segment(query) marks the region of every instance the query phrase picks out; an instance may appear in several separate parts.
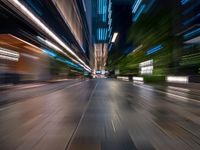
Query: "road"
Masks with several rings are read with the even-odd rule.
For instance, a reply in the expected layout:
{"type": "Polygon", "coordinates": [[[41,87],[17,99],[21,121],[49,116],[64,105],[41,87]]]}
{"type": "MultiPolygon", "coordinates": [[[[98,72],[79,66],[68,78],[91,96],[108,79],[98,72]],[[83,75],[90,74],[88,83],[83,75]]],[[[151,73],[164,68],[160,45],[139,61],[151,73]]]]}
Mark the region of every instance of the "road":
{"type": "Polygon", "coordinates": [[[120,81],[112,79],[94,79],[92,80],[73,82],[65,82],[57,84],[49,84],[42,87],[35,87],[26,92],[22,89],[17,92],[10,92],[9,95],[0,98],[3,102],[0,108],[0,149],[3,150],[61,150],[149,150],[200,150],[200,99],[198,90],[195,91],[182,88],[170,87],[157,87],[146,85],[135,85],[130,82],[120,81]],[[5,103],[6,99],[9,99],[10,103],[5,103]]]}

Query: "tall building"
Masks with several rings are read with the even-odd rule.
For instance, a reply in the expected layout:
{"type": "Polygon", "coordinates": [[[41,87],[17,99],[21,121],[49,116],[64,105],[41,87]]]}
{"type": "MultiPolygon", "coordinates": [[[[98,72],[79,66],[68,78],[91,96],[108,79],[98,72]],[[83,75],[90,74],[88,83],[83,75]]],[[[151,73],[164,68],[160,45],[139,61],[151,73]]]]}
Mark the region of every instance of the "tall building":
{"type": "Polygon", "coordinates": [[[95,0],[93,4],[93,36],[94,46],[95,64],[95,70],[99,73],[103,71],[104,72],[106,64],[108,51],[108,42],[111,32],[111,21],[112,23],[111,16],[111,0],[107,1],[108,0],[95,0]]]}
{"type": "Polygon", "coordinates": [[[179,5],[178,7],[180,11],[179,20],[179,24],[178,33],[177,35],[180,39],[181,50],[180,51],[180,65],[181,71],[185,74],[189,74],[193,76],[199,75],[200,71],[200,65],[199,67],[200,61],[200,51],[199,47],[200,39],[200,1],[198,0],[180,0],[178,4],[179,5]]]}

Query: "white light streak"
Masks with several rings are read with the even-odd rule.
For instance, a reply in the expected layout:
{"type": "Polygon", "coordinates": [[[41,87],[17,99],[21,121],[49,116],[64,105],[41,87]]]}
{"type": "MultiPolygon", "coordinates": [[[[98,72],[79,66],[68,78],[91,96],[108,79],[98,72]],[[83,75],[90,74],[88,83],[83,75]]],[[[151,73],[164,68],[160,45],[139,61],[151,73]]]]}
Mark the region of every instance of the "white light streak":
{"type": "Polygon", "coordinates": [[[185,42],[183,43],[190,44],[196,44],[200,43],[200,36],[198,36],[185,42]]]}
{"type": "Polygon", "coordinates": [[[73,51],[60,39],[48,28],[30,11],[20,2],[18,1],[20,0],[9,0],[9,2],[17,8],[23,13],[38,26],[51,37],[64,48],[71,54],[79,61],[89,70],[91,70],[91,68],[85,64],[85,62],[78,57],[74,52],[75,51],[73,51]]]}
{"type": "Polygon", "coordinates": [[[189,81],[189,80],[188,76],[167,76],[166,79],[167,82],[176,83],[188,83],[189,81]]]}
{"type": "Polygon", "coordinates": [[[133,49],[131,53],[133,54],[134,53],[141,49],[143,46],[142,44],[137,47],[138,48],[133,49]]]}
{"type": "Polygon", "coordinates": [[[21,53],[21,57],[22,56],[33,59],[38,60],[39,58],[40,57],[33,56],[29,54],[23,53],[21,53]]]}
{"type": "Polygon", "coordinates": [[[86,9],[84,0],[82,0],[83,8],[84,6],[84,10],[86,13],[86,9]]]}
{"type": "Polygon", "coordinates": [[[40,49],[42,52],[41,48],[38,47],[30,43],[19,38],[10,34],[9,35],[18,40],[22,42],[27,44],[28,45],[33,47],[37,49],[40,49]]]}
{"type": "Polygon", "coordinates": [[[4,59],[14,61],[18,61],[19,60],[19,56],[20,56],[18,52],[11,50],[5,49],[7,48],[1,48],[0,46],[0,59],[4,59]]]}
{"type": "Polygon", "coordinates": [[[19,61],[19,58],[13,57],[2,55],[0,55],[0,59],[2,59],[14,61],[19,61]]]}
{"type": "Polygon", "coordinates": [[[12,57],[19,57],[19,53],[14,51],[9,50],[1,48],[0,49],[0,54],[3,55],[9,56],[12,57]]]}
{"type": "Polygon", "coordinates": [[[60,48],[51,42],[42,38],[39,36],[36,37],[43,43],[50,47],[59,52],[63,52],[60,48]]]}
{"type": "Polygon", "coordinates": [[[80,63],[71,57],[57,46],[51,42],[47,40],[42,38],[39,36],[36,37],[41,41],[41,42],[50,47],[59,52],[63,54],[73,61],[75,63],[80,65],[80,63]]]}
{"type": "Polygon", "coordinates": [[[135,13],[137,10],[139,6],[142,1],[143,0],[138,0],[135,5],[132,12],[135,13]]]}

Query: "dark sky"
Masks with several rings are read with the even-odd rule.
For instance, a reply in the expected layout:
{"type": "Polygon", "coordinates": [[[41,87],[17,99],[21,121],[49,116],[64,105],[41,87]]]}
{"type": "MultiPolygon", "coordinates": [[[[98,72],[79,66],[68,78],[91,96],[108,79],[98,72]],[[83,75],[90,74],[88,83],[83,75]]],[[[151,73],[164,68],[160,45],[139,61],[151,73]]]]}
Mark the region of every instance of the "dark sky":
{"type": "Polygon", "coordinates": [[[127,5],[132,4],[133,4],[134,0],[112,0],[113,4],[118,4],[125,5],[129,4],[127,5]]]}
{"type": "Polygon", "coordinates": [[[128,3],[124,4],[114,3],[112,8],[113,12],[112,16],[113,22],[112,21],[113,32],[118,32],[119,34],[119,35],[115,43],[115,48],[123,50],[125,50],[127,46],[128,47],[126,44],[126,40],[125,40],[127,36],[128,32],[129,29],[132,23],[132,15],[131,10],[132,12],[131,6],[132,8],[132,3],[129,3],[129,6],[128,3]]]}

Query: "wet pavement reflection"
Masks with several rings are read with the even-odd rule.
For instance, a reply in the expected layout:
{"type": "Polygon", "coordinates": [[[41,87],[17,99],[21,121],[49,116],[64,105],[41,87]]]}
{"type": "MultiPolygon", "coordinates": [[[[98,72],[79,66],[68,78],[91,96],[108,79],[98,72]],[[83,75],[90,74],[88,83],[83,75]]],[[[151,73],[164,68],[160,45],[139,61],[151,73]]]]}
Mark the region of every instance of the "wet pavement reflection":
{"type": "MultiPolygon", "coordinates": [[[[200,122],[199,95],[197,91],[190,91],[175,87],[161,87],[142,85],[134,85],[130,82],[120,81],[112,79],[97,79],[87,81],[75,82],[67,82],[60,84],[48,84],[47,92],[51,86],[51,91],[44,94],[36,94],[33,96],[27,96],[23,97],[25,93],[18,91],[18,95],[15,101],[10,103],[3,103],[0,109],[0,149],[5,150],[26,150],[30,149],[39,150],[62,150],[66,149],[71,150],[155,150],[200,150],[200,122]]],[[[10,92],[9,100],[15,97],[16,92],[10,92]]],[[[1,97],[4,101],[8,100],[4,97],[1,97]]],[[[34,88],[29,91],[37,91],[34,88]]]]}

